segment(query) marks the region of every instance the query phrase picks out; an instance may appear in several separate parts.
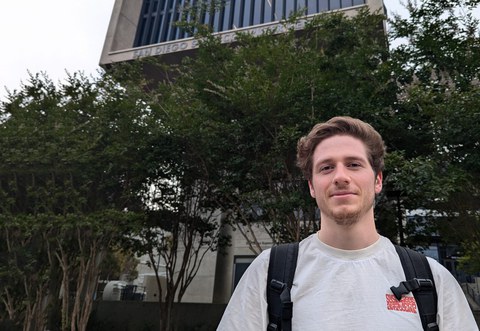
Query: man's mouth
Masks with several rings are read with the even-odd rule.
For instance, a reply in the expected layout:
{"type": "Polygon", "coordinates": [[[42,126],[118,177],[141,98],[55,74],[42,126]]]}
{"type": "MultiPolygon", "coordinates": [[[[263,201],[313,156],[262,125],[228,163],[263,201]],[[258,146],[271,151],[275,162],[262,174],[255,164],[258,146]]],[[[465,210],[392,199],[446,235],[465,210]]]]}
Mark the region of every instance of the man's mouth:
{"type": "Polygon", "coordinates": [[[352,195],[355,195],[355,193],[350,191],[336,191],[331,194],[331,197],[344,197],[352,195]]]}

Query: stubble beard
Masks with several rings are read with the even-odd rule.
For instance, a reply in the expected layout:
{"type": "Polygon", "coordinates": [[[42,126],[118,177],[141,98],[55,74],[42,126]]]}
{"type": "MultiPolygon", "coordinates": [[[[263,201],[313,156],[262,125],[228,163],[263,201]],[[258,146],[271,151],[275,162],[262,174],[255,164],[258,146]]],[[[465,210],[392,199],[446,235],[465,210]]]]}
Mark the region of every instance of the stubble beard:
{"type": "Polygon", "coordinates": [[[352,226],[356,224],[360,221],[362,215],[366,214],[368,210],[370,210],[374,205],[375,198],[373,198],[371,203],[367,205],[363,208],[352,210],[344,209],[346,210],[341,210],[336,212],[331,210],[325,214],[337,224],[337,225],[342,226],[348,227],[352,226]]]}
{"type": "Polygon", "coordinates": [[[346,212],[342,213],[338,213],[338,215],[332,215],[332,218],[337,225],[344,226],[348,227],[358,223],[360,214],[357,210],[357,212],[349,212],[351,213],[346,212]]]}

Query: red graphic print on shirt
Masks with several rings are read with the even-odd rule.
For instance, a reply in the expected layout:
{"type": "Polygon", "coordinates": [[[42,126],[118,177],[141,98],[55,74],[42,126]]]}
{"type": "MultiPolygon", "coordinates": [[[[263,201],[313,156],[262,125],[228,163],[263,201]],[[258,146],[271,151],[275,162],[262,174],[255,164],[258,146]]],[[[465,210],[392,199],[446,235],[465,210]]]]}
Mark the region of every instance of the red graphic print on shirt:
{"type": "Polygon", "coordinates": [[[414,297],[409,296],[403,297],[399,302],[393,294],[386,294],[386,297],[387,309],[390,310],[405,312],[413,313],[417,313],[417,306],[414,297]]]}

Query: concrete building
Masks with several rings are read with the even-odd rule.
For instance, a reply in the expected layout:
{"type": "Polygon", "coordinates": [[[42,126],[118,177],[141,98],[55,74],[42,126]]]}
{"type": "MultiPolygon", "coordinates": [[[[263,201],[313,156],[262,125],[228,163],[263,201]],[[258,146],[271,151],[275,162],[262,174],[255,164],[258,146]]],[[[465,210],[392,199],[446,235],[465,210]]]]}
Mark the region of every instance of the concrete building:
{"type": "MultiPolygon", "coordinates": [[[[220,2],[211,0],[201,2],[207,6],[200,6],[201,1],[190,0],[116,0],[114,6],[99,65],[107,68],[116,63],[154,56],[159,56],[167,63],[175,63],[185,56],[194,54],[198,44],[194,38],[173,23],[192,14],[186,14],[185,6],[197,6],[196,18],[212,27],[213,31],[221,37],[224,43],[234,42],[236,33],[241,31],[260,35],[267,29],[279,28],[281,20],[297,9],[306,10],[306,19],[325,12],[341,11],[348,15],[354,15],[360,8],[369,7],[372,12],[384,11],[383,0],[233,0],[223,1],[224,5],[215,8],[212,4],[220,2]]],[[[255,257],[241,232],[226,228],[232,238],[232,246],[228,247],[222,255],[212,252],[207,255],[196,277],[184,297],[184,302],[226,303],[243,272],[255,257]]],[[[263,229],[258,228],[256,235],[263,248],[269,248],[273,243],[263,229]]],[[[139,273],[150,274],[151,270],[141,263],[143,269],[139,273]]],[[[294,27],[301,30],[302,23],[294,27]]]]}
{"type": "Polygon", "coordinates": [[[190,19],[193,11],[188,12],[185,8],[197,8],[195,15],[201,23],[207,24],[212,27],[213,31],[221,36],[223,42],[227,43],[233,41],[237,32],[242,31],[248,31],[255,34],[260,34],[266,29],[276,27],[281,19],[287,17],[296,10],[306,10],[306,18],[326,12],[335,11],[341,11],[351,16],[360,8],[367,6],[373,11],[384,11],[383,0],[229,0],[223,1],[211,0],[116,0],[114,6],[99,65],[106,66],[119,62],[128,61],[150,56],[161,56],[165,62],[176,62],[181,57],[192,53],[198,46],[197,41],[189,34],[173,23],[183,18],[190,19]],[[224,3],[223,7],[217,4],[224,3]]]}

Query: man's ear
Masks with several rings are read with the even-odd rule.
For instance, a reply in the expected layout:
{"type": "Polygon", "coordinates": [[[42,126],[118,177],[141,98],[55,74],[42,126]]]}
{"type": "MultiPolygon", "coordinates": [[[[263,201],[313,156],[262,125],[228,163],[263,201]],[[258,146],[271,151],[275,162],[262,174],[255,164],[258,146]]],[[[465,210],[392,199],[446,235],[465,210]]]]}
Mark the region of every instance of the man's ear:
{"type": "Polygon", "coordinates": [[[375,183],[375,193],[378,194],[381,192],[383,185],[383,173],[381,171],[376,174],[375,183]]]}
{"type": "Polygon", "coordinates": [[[312,184],[311,180],[308,180],[308,183],[311,197],[314,198],[315,198],[315,193],[314,188],[312,184]]]}

